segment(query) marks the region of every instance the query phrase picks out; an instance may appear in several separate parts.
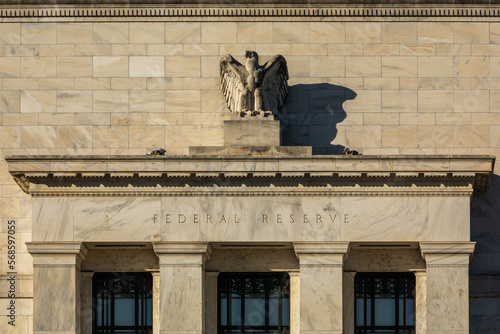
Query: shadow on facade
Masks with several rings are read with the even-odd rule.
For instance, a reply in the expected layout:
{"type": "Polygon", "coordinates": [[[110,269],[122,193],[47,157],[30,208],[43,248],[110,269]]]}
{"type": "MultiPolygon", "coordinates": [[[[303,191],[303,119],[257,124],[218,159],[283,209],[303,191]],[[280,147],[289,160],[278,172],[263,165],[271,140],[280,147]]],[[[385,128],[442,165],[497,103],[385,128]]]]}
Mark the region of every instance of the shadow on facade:
{"type": "Polygon", "coordinates": [[[339,145],[332,145],[331,143],[337,136],[338,132],[337,125],[345,119],[347,115],[343,107],[343,103],[348,100],[352,100],[357,96],[355,92],[345,87],[325,83],[320,84],[300,84],[289,87],[287,99],[279,118],[281,122],[282,132],[282,146],[312,146],[313,154],[343,154],[345,146],[339,145]]]}

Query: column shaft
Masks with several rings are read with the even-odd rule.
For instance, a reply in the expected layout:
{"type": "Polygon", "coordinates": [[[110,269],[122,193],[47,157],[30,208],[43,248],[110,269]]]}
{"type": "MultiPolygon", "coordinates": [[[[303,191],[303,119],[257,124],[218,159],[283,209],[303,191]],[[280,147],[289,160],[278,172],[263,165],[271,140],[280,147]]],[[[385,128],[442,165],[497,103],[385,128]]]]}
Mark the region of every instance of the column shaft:
{"type": "Polygon", "coordinates": [[[344,334],[354,334],[355,327],[355,323],[354,314],[355,308],[354,304],[355,300],[355,290],[354,279],[357,272],[344,272],[343,281],[343,320],[344,334]]]}
{"type": "Polygon", "coordinates": [[[290,282],[290,334],[300,334],[300,273],[296,271],[289,272],[290,282]]]}
{"type": "Polygon", "coordinates": [[[426,321],[427,313],[426,309],[427,302],[426,298],[427,294],[427,276],[426,272],[422,271],[415,271],[415,308],[415,330],[416,334],[426,334],[426,321]]]}
{"type": "Polygon", "coordinates": [[[34,334],[52,332],[64,332],[64,334],[79,334],[81,329],[80,276],[80,265],[87,251],[84,245],[78,242],[33,242],[27,243],[28,251],[33,255],[34,271],[33,313],[34,311],[33,328],[34,334]]]}
{"type": "Polygon", "coordinates": [[[153,330],[153,334],[160,334],[160,279],[160,275],[159,271],[153,271],[155,272],[151,272],[151,273],[153,277],[153,293],[152,297],[153,317],[153,324],[152,322],[153,330]]]}
{"type": "Polygon", "coordinates": [[[426,334],[445,334],[449,333],[458,334],[469,334],[469,268],[470,256],[473,251],[475,243],[469,242],[455,243],[457,242],[449,243],[444,242],[438,243],[427,242],[419,244],[426,263],[426,284],[427,288],[426,293],[426,334]]]}
{"type": "Polygon", "coordinates": [[[81,275],[81,334],[92,334],[93,307],[92,302],[92,279],[94,272],[82,272],[81,275]]]}
{"type": "Polygon", "coordinates": [[[217,334],[217,321],[218,323],[217,314],[217,303],[218,295],[217,288],[218,272],[206,272],[205,275],[205,309],[210,310],[210,314],[205,314],[205,334],[217,334]]]}
{"type": "Polygon", "coordinates": [[[334,243],[336,242],[302,242],[293,244],[300,263],[300,301],[301,305],[300,312],[300,333],[305,334],[342,334],[343,328],[343,311],[342,307],[343,301],[343,265],[344,257],[348,251],[348,243],[342,242],[334,243]]]}
{"type": "Polygon", "coordinates": [[[160,334],[179,334],[183,333],[202,334],[204,330],[204,296],[205,292],[204,285],[204,264],[210,253],[210,246],[206,243],[173,243],[156,243],[153,245],[160,262],[160,334]]]}

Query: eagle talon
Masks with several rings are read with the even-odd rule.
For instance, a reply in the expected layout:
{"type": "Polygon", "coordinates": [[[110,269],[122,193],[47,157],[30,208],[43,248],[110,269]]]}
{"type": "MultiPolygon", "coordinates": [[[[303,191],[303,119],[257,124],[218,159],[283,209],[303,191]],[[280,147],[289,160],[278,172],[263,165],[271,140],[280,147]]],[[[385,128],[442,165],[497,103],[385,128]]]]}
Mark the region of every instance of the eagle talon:
{"type": "Polygon", "coordinates": [[[253,115],[253,111],[249,110],[243,110],[241,111],[240,112],[240,116],[243,117],[247,116],[251,116],[253,115]]]}

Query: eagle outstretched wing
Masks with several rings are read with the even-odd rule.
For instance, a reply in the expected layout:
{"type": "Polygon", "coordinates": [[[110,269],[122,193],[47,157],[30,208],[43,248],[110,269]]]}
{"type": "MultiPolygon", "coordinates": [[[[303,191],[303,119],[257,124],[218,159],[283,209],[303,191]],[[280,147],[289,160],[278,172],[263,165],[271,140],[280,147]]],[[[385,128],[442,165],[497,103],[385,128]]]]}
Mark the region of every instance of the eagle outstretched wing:
{"type": "Polygon", "coordinates": [[[221,89],[224,95],[229,110],[233,113],[238,113],[242,111],[242,100],[248,97],[243,95],[247,84],[247,78],[249,74],[244,65],[243,65],[228,54],[223,57],[220,62],[220,71],[221,89]]]}
{"type": "Polygon", "coordinates": [[[289,77],[286,60],[282,55],[277,55],[263,65],[263,77],[261,85],[261,89],[265,110],[272,111],[273,115],[276,115],[283,105],[287,94],[288,88],[287,81],[289,77]]]}

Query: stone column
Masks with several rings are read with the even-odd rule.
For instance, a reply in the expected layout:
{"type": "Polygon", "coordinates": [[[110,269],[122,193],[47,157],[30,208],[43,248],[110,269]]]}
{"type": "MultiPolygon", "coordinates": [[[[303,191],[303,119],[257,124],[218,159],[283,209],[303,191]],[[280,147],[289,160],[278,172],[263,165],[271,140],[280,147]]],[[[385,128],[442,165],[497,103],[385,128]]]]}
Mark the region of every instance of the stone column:
{"type": "Polygon", "coordinates": [[[461,334],[465,334],[469,333],[469,268],[470,258],[475,246],[475,242],[421,242],[420,247],[422,255],[426,262],[426,268],[427,272],[426,279],[426,334],[441,334],[446,333],[461,334]]]}
{"type": "Polygon", "coordinates": [[[355,308],[355,278],[356,272],[352,271],[344,272],[343,277],[343,320],[344,334],[354,334],[355,326],[355,318],[354,314],[355,308]]]}
{"type": "Polygon", "coordinates": [[[89,272],[81,272],[81,334],[92,334],[93,307],[92,302],[92,278],[95,273],[91,271],[89,272]]]}
{"type": "Polygon", "coordinates": [[[300,332],[303,334],[342,334],[343,328],[343,263],[350,247],[348,242],[298,242],[293,244],[300,263],[300,332]]]}
{"type": "Polygon", "coordinates": [[[205,334],[217,334],[217,329],[218,321],[217,317],[218,301],[218,295],[217,284],[219,272],[206,272],[205,275],[206,282],[205,283],[205,310],[210,310],[210,314],[205,314],[205,334]]]}
{"type": "Polygon", "coordinates": [[[160,274],[158,270],[150,270],[153,279],[152,284],[152,326],[153,334],[160,334],[160,274]]]}
{"type": "Polygon", "coordinates": [[[427,304],[426,298],[427,290],[427,278],[425,270],[414,270],[415,278],[415,334],[426,334],[426,322],[427,310],[426,312],[427,304]]]}
{"type": "Polygon", "coordinates": [[[160,334],[203,334],[205,322],[204,321],[204,266],[205,262],[209,257],[211,252],[211,248],[207,242],[162,242],[153,244],[154,250],[159,258],[160,270],[160,334]]]}
{"type": "Polygon", "coordinates": [[[80,266],[86,255],[88,249],[80,242],[27,242],[28,251],[33,255],[34,274],[33,311],[34,315],[33,322],[33,334],[43,334],[59,332],[66,334],[80,334],[81,325],[80,282],[80,266]]]}
{"type": "Polygon", "coordinates": [[[300,272],[296,271],[290,271],[289,274],[290,280],[290,284],[289,288],[290,292],[290,334],[300,334],[300,272]]]}

